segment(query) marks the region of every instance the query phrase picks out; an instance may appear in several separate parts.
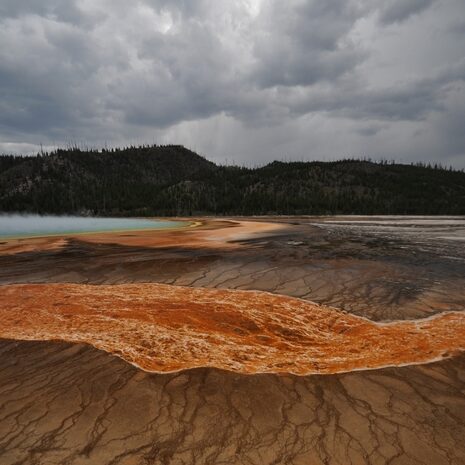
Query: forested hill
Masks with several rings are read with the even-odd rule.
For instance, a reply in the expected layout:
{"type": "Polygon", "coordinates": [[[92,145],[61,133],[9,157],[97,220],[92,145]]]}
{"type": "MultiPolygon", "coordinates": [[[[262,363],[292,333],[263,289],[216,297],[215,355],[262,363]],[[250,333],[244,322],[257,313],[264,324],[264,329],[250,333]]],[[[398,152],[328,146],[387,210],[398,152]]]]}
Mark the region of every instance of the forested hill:
{"type": "Polygon", "coordinates": [[[218,166],[181,146],[151,146],[97,151],[72,149],[28,157],[0,156],[0,211],[67,214],[130,215],[167,215],[216,214],[235,215],[292,214],[465,214],[465,173],[436,167],[407,165],[351,160],[332,162],[274,162],[262,167],[253,169],[233,166],[218,166]]]}

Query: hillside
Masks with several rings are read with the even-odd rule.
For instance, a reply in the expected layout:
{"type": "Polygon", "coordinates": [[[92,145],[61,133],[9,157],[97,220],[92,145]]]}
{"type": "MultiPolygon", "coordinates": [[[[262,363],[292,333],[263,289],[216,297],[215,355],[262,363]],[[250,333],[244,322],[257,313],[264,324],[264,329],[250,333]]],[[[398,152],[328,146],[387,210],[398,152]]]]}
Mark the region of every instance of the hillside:
{"type": "Polygon", "coordinates": [[[48,154],[26,157],[0,156],[0,211],[10,211],[63,214],[68,213],[82,213],[104,215],[144,215],[241,214],[245,215],[266,214],[465,214],[465,173],[441,168],[351,160],[332,162],[274,162],[262,167],[253,169],[233,166],[218,166],[182,146],[152,146],[98,151],[61,150],[48,154]]]}

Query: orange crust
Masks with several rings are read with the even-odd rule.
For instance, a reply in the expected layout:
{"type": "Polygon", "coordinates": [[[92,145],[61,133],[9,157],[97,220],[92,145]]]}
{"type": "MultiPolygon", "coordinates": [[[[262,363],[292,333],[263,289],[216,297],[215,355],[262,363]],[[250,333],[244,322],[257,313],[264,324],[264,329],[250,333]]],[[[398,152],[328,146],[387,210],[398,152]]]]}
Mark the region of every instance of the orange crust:
{"type": "Polygon", "coordinates": [[[424,363],[455,354],[465,349],[465,314],[458,312],[443,313],[424,320],[378,323],[332,308],[297,299],[265,292],[192,288],[158,284],[88,285],[70,284],[26,284],[0,286],[0,337],[21,340],[58,340],[87,343],[120,357],[149,372],[170,372],[199,367],[213,367],[247,374],[273,372],[282,372],[300,375],[348,372],[356,370],[424,363]]]}
{"type": "Polygon", "coordinates": [[[191,220],[192,226],[169,229],[115,231],[47,236],[43,237],[15,238],[0,240],[0,255],[9,255],[19,253],[52,250],[57,250],[66,247],[69,239],[76,239],[83,242],[101,244],[113,244],[132,247],[165,248],[176,248],[183,247],[193,249],[233,249],[239,247],[240,241],[272,233],[285,227],[277,223],[237,220],[220,220],[209,219],[199,221],[191,220]]]}

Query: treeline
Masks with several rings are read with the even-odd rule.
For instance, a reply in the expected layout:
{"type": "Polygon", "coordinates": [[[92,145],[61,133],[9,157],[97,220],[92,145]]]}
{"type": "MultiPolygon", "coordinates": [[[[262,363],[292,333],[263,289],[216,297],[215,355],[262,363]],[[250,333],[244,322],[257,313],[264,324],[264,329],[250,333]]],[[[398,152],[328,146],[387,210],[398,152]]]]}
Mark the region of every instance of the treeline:
{"type": "Polygon", "coordinates": [[[465,214],[465,172],[428,165],[410,165],[364,160],[344,160],[333,162],[273,162],[263,167],[249,168],[234,166],[218,166],[184,147],[171,145],[132,147],[99,151],[74,148],[25,157],[0,155],[0,211],[64,214],[79,214],[131,216],[166,216],[212,214],[216,215],[315,214],[465,214]]]}

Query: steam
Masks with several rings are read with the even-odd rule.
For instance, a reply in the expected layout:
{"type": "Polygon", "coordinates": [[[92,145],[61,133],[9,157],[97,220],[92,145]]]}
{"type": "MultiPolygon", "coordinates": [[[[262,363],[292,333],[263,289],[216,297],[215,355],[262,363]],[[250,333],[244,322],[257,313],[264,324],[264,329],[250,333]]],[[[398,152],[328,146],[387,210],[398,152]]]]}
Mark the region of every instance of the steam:
{"type": "Polygon", "coordinates": [[[55,216],[49,215],[45,216],[29,214],[24,215],[20,214],[0,214],[0,237],[29,236],[38,236],[55,234],[78,233],[98,231],[126,230],[145,229],[156,229],[172,227],[177,225],[170,221],[162,221],[149,219],[84,217],[74,216],[55,216]]]}

